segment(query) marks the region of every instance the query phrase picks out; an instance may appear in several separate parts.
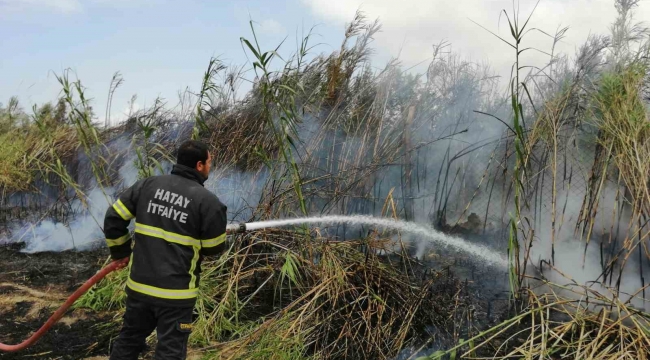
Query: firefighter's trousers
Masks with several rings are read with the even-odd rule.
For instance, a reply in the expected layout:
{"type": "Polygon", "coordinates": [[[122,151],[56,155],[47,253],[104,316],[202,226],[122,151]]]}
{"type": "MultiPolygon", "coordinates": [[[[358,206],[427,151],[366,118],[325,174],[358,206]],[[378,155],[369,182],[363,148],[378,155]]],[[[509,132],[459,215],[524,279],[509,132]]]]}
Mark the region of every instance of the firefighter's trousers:
{"type": "Polygon", "coordinates": [[[154,359],[159,360],[180,360],[186,358],[188,340],[191,330],[193,308],[185,308],[157,306],[128,297],[126,304],[123,326],[119,335],[113,345],[109,360],[137,360],[140,353],[145,349],[146,339],[155,329],[157,332],[157,342],[154,359]]]}

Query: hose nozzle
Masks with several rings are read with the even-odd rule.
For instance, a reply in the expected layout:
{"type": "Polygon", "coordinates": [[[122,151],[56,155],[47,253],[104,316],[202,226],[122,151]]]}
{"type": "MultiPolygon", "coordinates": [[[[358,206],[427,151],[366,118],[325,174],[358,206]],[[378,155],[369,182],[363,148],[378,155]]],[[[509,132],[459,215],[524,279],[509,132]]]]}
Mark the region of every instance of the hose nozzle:
{"type": "Polygon", "coordinates": [[[238,224],[231,224],[227,225],[226,229],[226,233],[231,234],[239,233],[243,233],[246,232],[246,224],[244,223],[240,223],[238,224]]]}

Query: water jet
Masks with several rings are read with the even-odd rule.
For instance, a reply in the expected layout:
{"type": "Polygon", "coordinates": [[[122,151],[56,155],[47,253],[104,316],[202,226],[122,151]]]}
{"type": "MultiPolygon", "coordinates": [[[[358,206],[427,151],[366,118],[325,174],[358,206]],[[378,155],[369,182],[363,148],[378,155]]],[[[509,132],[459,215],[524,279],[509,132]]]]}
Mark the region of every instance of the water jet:
{"type": "Polygon", "coordinates": [[[227,233],[231,234],[268,228],[274,228],[304,224],[323,224],[344,223],[360,225],[369,225],[402,231],[425,238],[445,247],[465,252],[487,264],[507,268],[508,262],[504,256],[485,246],[481,245],[473,244],[461,238],[449,236],[426,225],[403,221],[390,218],[381,218],[364,215],[343,216],[341,215],[328,215],[328,216],[296,218],[243,223],[229,224],[226,229],[227,233]]]}

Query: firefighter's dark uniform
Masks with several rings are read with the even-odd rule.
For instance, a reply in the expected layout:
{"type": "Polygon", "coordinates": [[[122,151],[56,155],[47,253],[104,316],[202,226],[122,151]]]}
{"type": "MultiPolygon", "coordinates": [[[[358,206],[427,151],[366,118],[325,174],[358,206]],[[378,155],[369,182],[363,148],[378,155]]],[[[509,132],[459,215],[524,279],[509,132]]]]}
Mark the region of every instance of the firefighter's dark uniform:
{"type": "Polygon", "coordinates": [[[213,194],[203,187],[205,178],[195,169],[176,164],[169,175],[155,176],[140,180],[120,195],[118,200],[107,211],[104,223],[104,232],[113,260],[131,256],[129,264],[130,272],[126,285],[127,301],[123,327],[119,336],[114,343],[110,359],[136,359],[144,347],[146,337],[157,329],[156,359],[184,359],[192,321],[193,308],[197,298],[203,255],[218,255],[224,248],[226,224],[226,206],[213,194]],[[131,219],[136,219],[133,247],[128,229],[131,219]]]}

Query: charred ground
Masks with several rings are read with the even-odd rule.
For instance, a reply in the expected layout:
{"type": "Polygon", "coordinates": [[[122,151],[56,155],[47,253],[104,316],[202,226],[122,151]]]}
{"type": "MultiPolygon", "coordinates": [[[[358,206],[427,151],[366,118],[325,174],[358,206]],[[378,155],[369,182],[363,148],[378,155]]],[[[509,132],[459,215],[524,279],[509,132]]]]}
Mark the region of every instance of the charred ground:
{"type": "MultiPolygon", "coordinates": [[[[87,252],[48,252],[33,254],[20,253],[23,244],[0,246],[0,331],[2,343],[15,344],[23,341],[41,326],[74,290],[94,274],[102,266],[109,252],[104,249],[87,252]]],[[[108,348],[111,337],[116,334],[117,328],[112,326],[114,314],[94,312],[82,309],[69,310],[63,319],[57,324],[32,347],[17,353],[0,353],[0,359],[27,359],[31,358],[54,359],[79,359],[108,354],[108,348]]]]}

